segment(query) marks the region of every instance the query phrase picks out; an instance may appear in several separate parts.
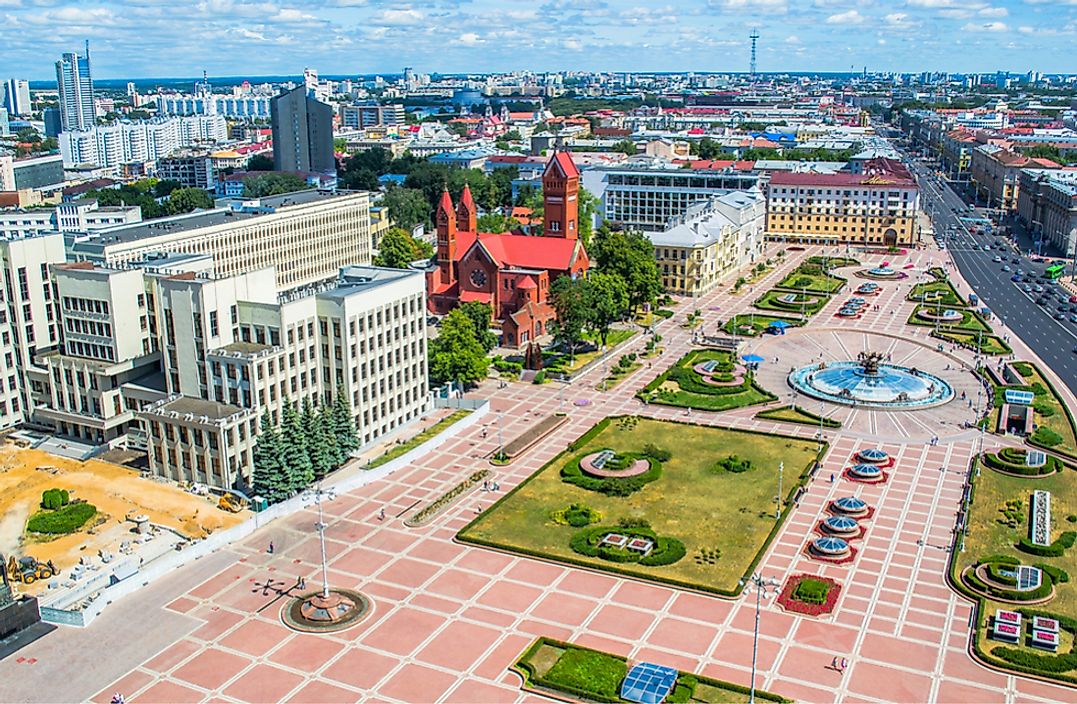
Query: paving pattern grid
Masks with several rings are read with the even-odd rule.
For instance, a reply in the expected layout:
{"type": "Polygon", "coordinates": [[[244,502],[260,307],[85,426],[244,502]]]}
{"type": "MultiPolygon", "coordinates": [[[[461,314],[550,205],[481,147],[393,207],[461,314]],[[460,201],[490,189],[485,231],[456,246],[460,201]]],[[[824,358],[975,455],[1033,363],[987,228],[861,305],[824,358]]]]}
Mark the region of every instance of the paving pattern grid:
{"type": "MultiPolygon", "coordinates": [[[[478,426],[401,472],[325,504],[331,584],[361,590],[374,600],[374,612],[355,628],[325,637],[293,633],[280,625],[278,610],[299,576],[318,584],[318,542],[311,529],[316,517],[310,510],[268,525],[246,541],[186,568],[116,604],[85,632],[59,631],[0,663],[0,677],[11,700],[107,699],[120,691],[131,701],[458,702],[532,701],[507,667],[535,636],[545,635],[744,684],[750,679],[754,597],[724,600],[656,585],[456,544],[453,535],[498,497],[482,491],[471,493],[420,529],[407,529],[399,517],[445,492],[495,448],[497,435],[491,423],[484,439],[478,426]],[[94,648],[92,644],[139,638],[148,626],[161,636],[142,649],[94,648]],[[74,677],[56,678],[71,662],[80,664],[74,677]]],[[[849,430],[826,430],[831,451],[759,567],[763,575],[780,579],[801,571],[833,577],[845,585],[836,612],[823,620],[786,614],[766,597],[759,641],[759,686],[802,701],[1072,702],[1074,691],[987,670],[974,663],[966,653],[972,605],[951,592],[944,581],[949,541],[965,470],[981,438],[953,423],[936,427],[911,415],[830,409],[848,415],[849,430]],[[831,498],[855,494],[877,507],[855,560],[847,566],[821,565],[801,552],[831,498]],[[880,445],[898,460],[887,483],[871,486],[835,479],[857,448],[880,445]],[[844,675],[827,668],[835,655],[849,659],[844,675]],[[939,445],[926,443],[927,434],[940,435],[939,445]]],[[[685,410],[641,405],[632,394],[691,347],[691,333],[679,326],[693,305],[684,301],[660,328],[665,352],[652,369],[645,366],[609,393],[594,391],[604,373],[598,366],[561,393],[557,385],[487,385],[479,393],[489,397],[509,439],[550,413],[565,410],[571,419],[517,462],[496,472],[503,493],[552,459],[566,444],[604,416],[623,413],[684,420],[685,410]]],[[[924,333],[903,325],[912,305],[904,301],[910,283],[885,285],[877,304],[862,320],[834,322],[841,295],[816,316],[817,323],[929,341],[924,333]]],[[[708,331],[786,275],[811,250],[791,256],[743,295],[732,296],[724,289],[698,301],[708,331]]],[[[693,422],[814,437],[816,429],[754,419],[759,407],[720,414],[692,411],[693,422]]],[[[917,250],[902,259],[921,269],[944,263],[944,253],[917,250]]]]}

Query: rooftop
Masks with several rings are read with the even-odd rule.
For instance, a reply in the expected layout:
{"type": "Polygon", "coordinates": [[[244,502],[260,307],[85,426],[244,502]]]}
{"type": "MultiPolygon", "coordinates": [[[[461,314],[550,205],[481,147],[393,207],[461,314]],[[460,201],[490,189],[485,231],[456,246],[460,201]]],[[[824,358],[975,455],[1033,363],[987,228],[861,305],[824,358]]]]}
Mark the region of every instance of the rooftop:
{"type": "Polygon", "coordinates": [[[243,408],[237,406],[185,396],[181,396],[166,402],[157,409],[161,414],[174,413],[182,415],[192,415],[197,418],[204,417],[210,420],[223,420],[237,413],[246,412],[243,408]]]}

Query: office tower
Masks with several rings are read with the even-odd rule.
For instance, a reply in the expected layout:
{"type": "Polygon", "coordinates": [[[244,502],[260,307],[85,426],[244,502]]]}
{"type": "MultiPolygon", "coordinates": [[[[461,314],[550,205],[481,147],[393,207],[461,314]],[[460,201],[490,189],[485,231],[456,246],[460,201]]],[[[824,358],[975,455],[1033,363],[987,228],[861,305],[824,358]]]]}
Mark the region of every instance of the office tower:
{"type": "Polygon", "coordinates": [[[62,131],[75,130],[87,130],[95,125],[95,117],[93,99],[93,86],[90,67],[89,41],[86,45],[85,56],[80,56],[76,53],[65,53],[56,64],[56,70],[61,116],[62,131]]]}
{"type": "Polygon", "coordinates": [[[0,136],[7,135],[10,133],[10,129],[8,113],[6,109],[0,106],[0,136]]]}
{"type": "Polygon", "coordinates": [[[28,81],[11,78],[4,82],[4,101],[3,105],[10,116],[23,116],[30,115],[32,111],[28,81]]]}
{"type": "Polygon", "coordinates": [[[304,85],[291,90],[283,92],[271,101],[271,110],[274,162],[274,169],[280,171],[302,171],[318,173],[335,173],[336,167],[333,149],[332,107],[309,96],[304,85]]]}
{"type": "Polygon", "coordinates": [[[57,137],[62,131],[62,123],[61,112],[59,108],[45,108],[42,115],[44,123],[46,137],[57,137]]]}

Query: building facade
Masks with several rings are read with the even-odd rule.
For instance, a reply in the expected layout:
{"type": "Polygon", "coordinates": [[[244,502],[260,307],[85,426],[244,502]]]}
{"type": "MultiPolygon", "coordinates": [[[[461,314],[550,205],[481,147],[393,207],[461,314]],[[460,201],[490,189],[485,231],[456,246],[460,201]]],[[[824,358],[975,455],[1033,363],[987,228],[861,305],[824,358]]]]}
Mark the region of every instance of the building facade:
{"type": "Polygon", "coordinates": [[[157,160],[156,177],[162,180],[171,180],[179,182],[183,187],[192,187],[212,191],[216,186],[216,171],[213,164],[213,160],[208,152],[189,152],[175,154],[157,160]]]}
{"type": "Polygon", "coordinates": [[[0,155],[0,191],[15,191],[27,189],[39,189],[62,184],[65,180],[62,157],[52,154],[50,155],[16,158],[12,155],[0,155]]]}
{"type": "Polygon", "coordinates": [[[154,161],[170,155],[181,148],[213,144],[227,140],[227,123],[223,117],[192,116],[188,117],[160,118],[146,121],[123,122],[76,131],[65,131],[59,135],[59,143],[64,165],[70,167],[85,164],[107,167],[118,167],[131,162],[154,161]]]}
{"type": "Polygon", "coordinates": [[[57,231],[74,233],[85,232],[141,222],[141,209],[137,206],[100,206],[96,200],[83,199],[59,204],[54,208],[12,209],[0,210],[0,238],[7,239],[16,238],[57,231]]]}
{"type": "Polygon", "coordinates": [[[274,168],[278,171],[303,171],[321,173],[336,173],[335,157],[333,148],[332,107],[308,95],[305,87],[301,86],[274,97],[271,102],[274,168]]]}
{"type": "Polygon", "coordinates": [[[1019,175],[1024,168],[1058,168],[1059,165],[1048,160],[1032,158],[1013,152],[994,144],[983,144],[972,150],[969,172],[971,184],[977,197],[987,202],[990,207],[1011,211],[1016,209],[1018,201],[1020,185],[1019,175]]]}
{"type": "Polygon", "coordinates": [[[95,126],[94,91],[90,67],[89,44],[87,41],[84,57],[73,52],[63,54],[60,61],[55,63],[62,131],[87,130],[95,126]]]}
{"type": "Polygon", "coordinates": [[[769,238],[790,241],[825,244],[852,243],[873,246],[911,246],[919,243],[920,235],[917,220],[920,204],[917,183],[901,163],[886,158],[866,163],[864,175],[847,174],[774,173],[767,185],[767,214],[766,231],[769,238]]]}
{"type": "Polygon", "coordinates": [[[358,105],[342,105],[339,109],[342,128],[360,130],[375,127],[404,125],[407,121],[403,104],[389,104],[385,105],[373,104],[362,104],[358,105]]]}
{"type": "Polygon", "coordinates": [[[1059,249],[1068,258],[1073,258],[1077,252],[1077,170],[1025,169],[1020,172],[1017,214],[1019,219],[1025,227],[1059,249]]]}
{"type": "Polygon", "coordinates": [[[29,87],[29,81],[12,78],[4,81],[4,106],[7,110],[10,116],[29,116],[32,110],[29,87]]]}

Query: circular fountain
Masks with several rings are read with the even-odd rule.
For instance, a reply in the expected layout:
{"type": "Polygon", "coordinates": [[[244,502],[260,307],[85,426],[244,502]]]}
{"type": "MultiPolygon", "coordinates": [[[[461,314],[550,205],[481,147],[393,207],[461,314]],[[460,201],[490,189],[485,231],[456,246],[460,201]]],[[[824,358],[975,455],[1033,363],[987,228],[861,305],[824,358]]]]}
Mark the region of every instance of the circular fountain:
{"type": "Polygon", "coordinates": [[[869,513],[869,508],[866,502],[857,497],[848,496],[836,499],[831,504],[831,508],[836,512],[848,516],[863,516],[869,513]]]}
{"type": "Polygon", "coordinates": [[[822,524],[823,530],[829,534],[841,536],[854,536],[860,532],[860,525],[854,518],[847,516],[832,516],[825,519],[822,524]]]}
{"type": "Polygon", "coordinates": [[[906,278],[907,274],[896,270],[887,265],[883,265],[869,269],[858,271],[857,275],[864,278],[879,280],[897,280],[906,278]]]}
{"type": "Polygon", "coordinates": [[[860,353],[856,361],[823,362],[795,369],[788,375],[788,382],[793,388],[814,398],[844,405],[885,408],[889,410],[913,410],[932,407],[948,402],[955,396],[952,386],[941,378],[912,368],[882,363],[881,353],[860,353]]]}
{"type": "Polygon", "coordinates": [[[883,450],[876,448],[865,448],[856,453],[857,458],[862,462],[872,464],[881,464],[886,463],[889,459],[889,454],[883,450]]]}
{"type": "Polygon", "coordinates": [[[916,317],[927,322],[949,324],[959,324],[963,320],[964,316],[960,311],[953,309],[944,309],[938,310],[931,308],[922,308],[916,312],[916,317]]]}

